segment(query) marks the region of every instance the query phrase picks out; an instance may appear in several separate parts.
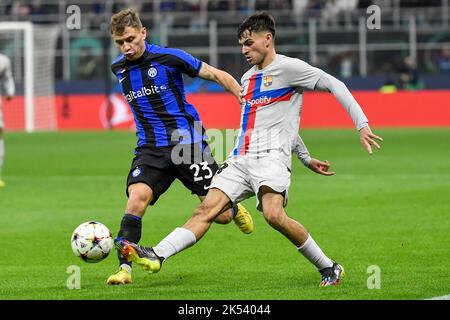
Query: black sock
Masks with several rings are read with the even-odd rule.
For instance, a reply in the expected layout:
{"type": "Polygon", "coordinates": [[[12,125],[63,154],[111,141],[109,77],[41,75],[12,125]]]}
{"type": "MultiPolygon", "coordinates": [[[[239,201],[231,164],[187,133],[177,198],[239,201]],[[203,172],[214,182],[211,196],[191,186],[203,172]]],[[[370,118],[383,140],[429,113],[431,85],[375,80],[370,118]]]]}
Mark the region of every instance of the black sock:
{"type": "MultiPolygon", "coordinates": [[[[120,229],[118,235],[120,237],[137,244],[141,238],[141,231],[142,227],[141,218],[137,216],[130,214],[126,213],[122,219],[120,229]]],[[[131,267],[131,262],[128,262],[125,257],[121,253],[118,249],[119,266],[123,264],[127,264],[131,267]]]]}
{"type": "Polygon", "coordinates": [[[233,204],[231,210],[232,208],[232,218],[234,219],[236,216],[238,211],[237,204],[233,204]]]}

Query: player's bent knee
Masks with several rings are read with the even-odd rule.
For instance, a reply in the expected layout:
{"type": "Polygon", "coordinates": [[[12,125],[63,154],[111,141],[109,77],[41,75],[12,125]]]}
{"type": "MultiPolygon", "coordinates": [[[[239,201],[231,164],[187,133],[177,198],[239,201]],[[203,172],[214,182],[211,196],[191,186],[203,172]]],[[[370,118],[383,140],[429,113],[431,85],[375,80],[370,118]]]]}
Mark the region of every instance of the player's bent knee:
{"type": "Polygon", "coordinates": [[[147,185],[143,183],[137,183],[139,184],[134,184],[130,186],[128,190],[129,192],[128,207],[135,209],[133,208],[139,209],[146,208],[151,201],[153,197],[153,193],[150,187],[147,185]]]}
{"type": "Polygon", "coordinates": [[[220,215],[215,218],[214,222],[218,223],[219,224],[226,224],[230,223],[233,219],[233,215],[231,211],[231,209],[228,209],[220,214],[220,215]]]}
{"type": "Polygon", "coordinates": [[[286,218],[286,214],[285,214],[283,209],[281,208],[269,208],[266,210],[264,210],[264,217],[267,222],[273,227],[276,228],[283,225],[284,222],[286,218]]]}

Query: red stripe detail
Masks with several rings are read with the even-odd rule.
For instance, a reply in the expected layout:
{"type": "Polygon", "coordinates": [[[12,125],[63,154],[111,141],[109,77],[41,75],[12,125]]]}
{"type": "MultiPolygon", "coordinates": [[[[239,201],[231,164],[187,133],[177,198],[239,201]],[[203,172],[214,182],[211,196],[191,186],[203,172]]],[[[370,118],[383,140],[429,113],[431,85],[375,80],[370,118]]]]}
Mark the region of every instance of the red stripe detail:
{"type": "Polygon", "coordinates": [[[249,86],[246,93],[244,97],[246,101],[251,100],[253,96],[256,82],[256,73],[249,78],[249,86]]]}
{"type": "MultiPolygon", "coordinates": [[[[255,104],[250,108],[247,121],[247,125],[246,129],[244,133],[244,142],[239,151],[240,155],[244,155],[247,153],[252,133],[254,127],[255,119],[257,105],[255,104]]],[[[250,79],[249,87],[245,96],[246,101],[251,100],[253,96],[255,88],[256,80],[256,74],[254,74],[250,79]]]]}
{"type": "Polygon", "coordinates": [[[289,101],[294,93],[295,92],[289,92],[284,95],[279,97],[273,98],[270,101],[270,103],[260,102],[262,103],[256,103],[251,107],[257,106],[255,107],[259,107],[275,103],[276,102],[285,101],[289,101]]]}
{"type": "MultiPolygon", "coordinates": [[[[265,103],[258,103],[260,104],[255,103],[251,108],[249,111],[249,113],[247,125],[247,129],[245,133],[243,146],[241,148],[240,153],[241,155],[245,155],[248,151],[251,138],[254,127],[256,115],[256,109],[261,106],[268,105],[265,103]]],[[[292,98],[293,92],[289,92],[283,96],[278,97],[271,100],[270,104],[281,101],[288,101],[292,98]]],[[[253,86],[254,88],[254,84],[253,82],[253,86]]]]}
{"type": "Polygon", "coordinates": [[[270,101],[271,104],[276,102],[283,101],[289,101],[294,93],[294,91],[290,92],[288,92],[288,93],[282,96],[274,98],[274,99],[270,101]]]}

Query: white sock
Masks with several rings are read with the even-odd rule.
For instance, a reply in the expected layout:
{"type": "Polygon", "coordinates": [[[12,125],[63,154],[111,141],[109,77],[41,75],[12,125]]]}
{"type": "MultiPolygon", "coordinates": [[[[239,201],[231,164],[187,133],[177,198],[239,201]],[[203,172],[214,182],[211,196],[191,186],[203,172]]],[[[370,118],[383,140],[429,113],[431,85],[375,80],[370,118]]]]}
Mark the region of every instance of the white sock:
{"type": "Polygon", "coordinates": [[[3,162],[4,158],[4,140],[2,139],[0,139],[0,179],[2,175],[3,162]]]}
{"type": "Polygon", "coordinates": [[[177,228],[167,236],[158,244],[153,248],[154,252],[160,257],[166,259],[175,254],[191,246],[196,243],[196,238],[193,232],[187,229],[183,228],[177,228]]]}
{"type": "Polygon", "coordinates": [[[320,270],[324,268],[331,267],[333,263],[323,252],[314,240],[309,234],[307,239],[303,245],[297,248],[306,258],[320,270]]]}
{"type": "Polygon", "coordinates": [[[126,264],[121,264],[120,267],[121,268],[125,269],[128,273],[131,273],[132,271],[132,269],[130,265],[126,264]]]}

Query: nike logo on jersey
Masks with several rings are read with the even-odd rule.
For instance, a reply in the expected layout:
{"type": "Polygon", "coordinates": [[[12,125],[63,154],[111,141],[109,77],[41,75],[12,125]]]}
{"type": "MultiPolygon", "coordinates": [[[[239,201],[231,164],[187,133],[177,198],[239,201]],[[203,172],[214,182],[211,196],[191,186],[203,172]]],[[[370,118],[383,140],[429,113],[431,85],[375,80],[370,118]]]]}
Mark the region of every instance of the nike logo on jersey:
{"type": "Polygon", "coordinates": [[[123,79],[124,81],[126,77],[123,77],[119,79],[119,83],[122,83],[123,79]]]}

